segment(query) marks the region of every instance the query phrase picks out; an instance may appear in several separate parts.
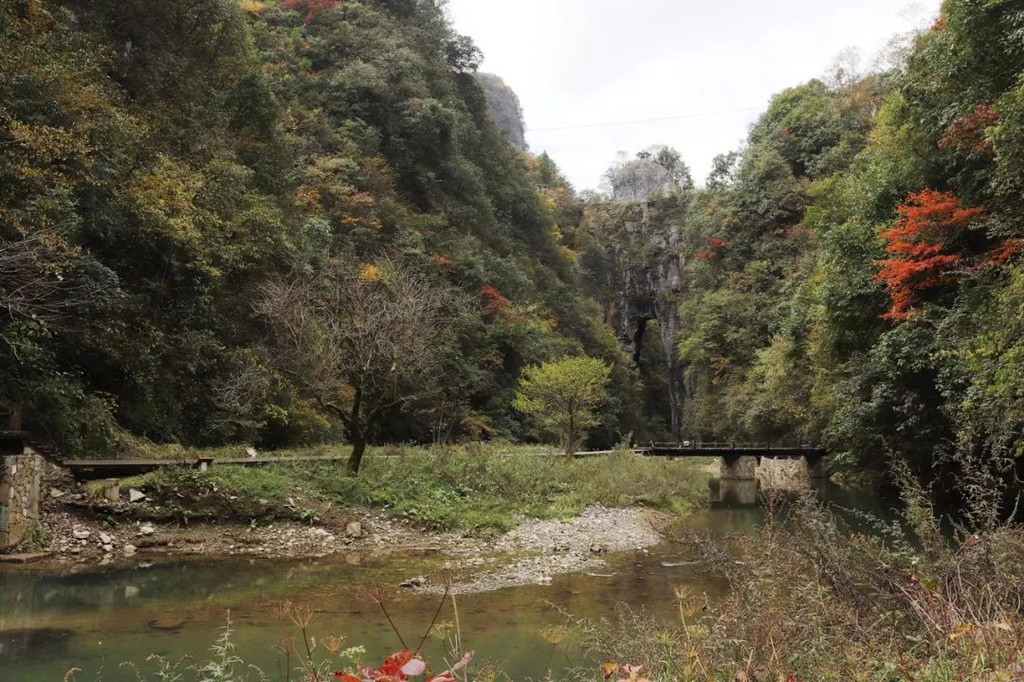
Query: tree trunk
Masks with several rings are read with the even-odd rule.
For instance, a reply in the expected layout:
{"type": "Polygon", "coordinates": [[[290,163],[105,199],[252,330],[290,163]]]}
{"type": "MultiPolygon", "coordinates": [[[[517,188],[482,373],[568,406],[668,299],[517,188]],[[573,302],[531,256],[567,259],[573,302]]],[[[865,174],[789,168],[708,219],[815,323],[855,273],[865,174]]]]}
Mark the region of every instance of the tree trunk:
{"type": "Polygon", "coordinates": [[[350,476],[356,476],[359,472],[363,456],[365,452],[367,444],[367,437],[365,433],[359,432],[352,432],[353,449],[348,462],[348,471],[350,476]]]}

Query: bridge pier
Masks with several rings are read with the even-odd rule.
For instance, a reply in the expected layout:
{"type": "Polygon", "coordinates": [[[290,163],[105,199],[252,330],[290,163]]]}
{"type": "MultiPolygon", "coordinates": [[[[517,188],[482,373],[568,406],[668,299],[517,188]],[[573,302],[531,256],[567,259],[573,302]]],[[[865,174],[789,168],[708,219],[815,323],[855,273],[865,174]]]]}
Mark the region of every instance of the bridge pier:
{"type": "Polygon", "coordinates": [[[757,504],[759,484],[756,480],[731,480],[721,479],[719,483],[718,503],[731,507],[749,507],[757,504]]]}
{"type": "Polygon", "coordinates": [[[27,534],[33,531],[39,520],[40,491],[43,465],[43,459],[26,447],[20,438],[0,438],[0,551],[17,546],[27,534]]]}
{"type": "Polygon", "coordinates": [[[743,481],[756,481],[756,472],[759,465],[759,458],[754,456],[722,456],[720,462],[720,476],[722,480],[743,481]]]}
{"type": "Polygon", "coordinates": [[[812,456],[805,456],[802,461],[807,473],[808,478],[812,480],[823,480],[829,478],[829,474],[824,464],[824,458],[812,456]]]}

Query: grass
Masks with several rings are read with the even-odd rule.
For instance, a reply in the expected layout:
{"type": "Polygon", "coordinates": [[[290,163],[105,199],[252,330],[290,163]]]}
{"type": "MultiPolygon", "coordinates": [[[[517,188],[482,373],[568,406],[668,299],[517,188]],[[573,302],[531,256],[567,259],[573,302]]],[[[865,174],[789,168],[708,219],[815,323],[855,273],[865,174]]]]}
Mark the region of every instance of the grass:
{"type": "MultiPolygon", "coordinates": [[[[714,603],[677,587],[678,619],[673,625],[645,616],[642,604],[623,604],[614,616],[599,621],[573,620],[582,651],[602,659],[644,666],[644,675],[652,680],[723,680],[813,682],[1018,682],[1024,679],[1024,527],[995,523],[959,531],[955,539],[940,534],[935,516],[918,489],[908,496],[902,524],[877,524],[887,532],[871,537],[843,534],[829,510],[809,496],[790,507],[777,500],[766,512],[766,522],[755,535],[717,540],[690,538],[708,570],[727,579],[731,588],[725,601],[714,603]]],[[[593,670],[580,670],[578,679],[593,679],[593,670]]]]}
{"type": "MultiPolygon", "coordinates": [[[[642,506],[684,514],[703,504],[707,495],[707,461],[701,460],[668,461],[641,457],[629,452],[570,461],[560,457],[540,457],[548,452],[538,447],[501,444],[473,444],[454,447],[393,447],[370,450],[359,477],[346,476],[343,462],[310,462],[250,468],[214,465],[208,472],[170,468],[122,481],[122,485],[143,489],[164,513],[187,520],[266,520],[283,517],[307,520],[354,507],[372,507],[440,530],[505,531],[517,525],[525,518],[572,518],[588,505],[599,504],[610,507],[642,506]]],[[[343,447],[273,453],[277,456],[328,455],[344,453],[343,447]]]]}

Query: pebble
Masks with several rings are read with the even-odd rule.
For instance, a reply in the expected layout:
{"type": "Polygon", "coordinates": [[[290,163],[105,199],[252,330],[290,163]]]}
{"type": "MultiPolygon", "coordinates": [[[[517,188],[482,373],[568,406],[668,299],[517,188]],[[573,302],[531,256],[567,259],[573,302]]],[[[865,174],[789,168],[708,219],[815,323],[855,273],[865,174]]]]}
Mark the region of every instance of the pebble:
{"type": "Polygon", "coordinates": [[[88,539],[91,535],[91,531],[87,529],[81,528],[76,528],[72,531],[72,535],[75,539],[82,540],[88,539]]]}

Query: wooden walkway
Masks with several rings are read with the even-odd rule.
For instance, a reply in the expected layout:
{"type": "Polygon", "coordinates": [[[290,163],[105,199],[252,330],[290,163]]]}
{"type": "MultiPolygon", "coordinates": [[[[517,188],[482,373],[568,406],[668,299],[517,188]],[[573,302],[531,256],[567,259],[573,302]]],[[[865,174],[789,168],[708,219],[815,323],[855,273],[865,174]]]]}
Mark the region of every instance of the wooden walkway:
{"type": "MultiPolygon", "coordinates": [[[[130,459],[100,460],[72,460],[60,459],[51,451],[23,431],[0,431],[0,452],[13,453],[28,445],[54,463],[68,470],[79,480],[90,480],[138,475],[168,467],[190,468],[204,471],[211,467],[224,465],[250,467],[328,462],[341,464],[347,461],[347,457],[329,456],[282,457],[265,456],[238,458],[193,458],[152,460],[130,459]]],[[[827,455],[825,450],[808,445],[786,445],[767,443],[738,443],[683,441],[684,442],[639,444],[633,448],[635,453],[649,457],[688,458],[720,457],[728,461],[746,457],[790,459],[804,458],[815,464],[827,455]]],[[[607,456],[615,451],[593,451],[576,453],[579,458],[607,456]]],[[[553,453],[549,455],[538,454],[534,456],[561,457],[561,454],[553,453]]]]}
{"type": "Polygon", "coordinates": [[[247,467],[256,467],[272,465],[299,464],[317,462],[347,462],[347,458],[327,456],[287,457],[261,457],[254,458],[194,458],[175,460],[63,460],[60,465],[67,469],[79,480],[90,480],[122,477],[143,474],[162,468],[178,467],[205,470],[214,465],[227,465],[247,467]]]}
{"type": "Polygon", "coordinates": [[[652,457],[722,457],[729,459],[744,457],[791,459],[806,458],[813,461],[822,459],[828,454],[825,450],[809,445],[792,445],[765,443],[737,443],[715,442],[706,443],[686,441],[677,443],[654,443],[638,446],[637,452],[652,457]]]}

